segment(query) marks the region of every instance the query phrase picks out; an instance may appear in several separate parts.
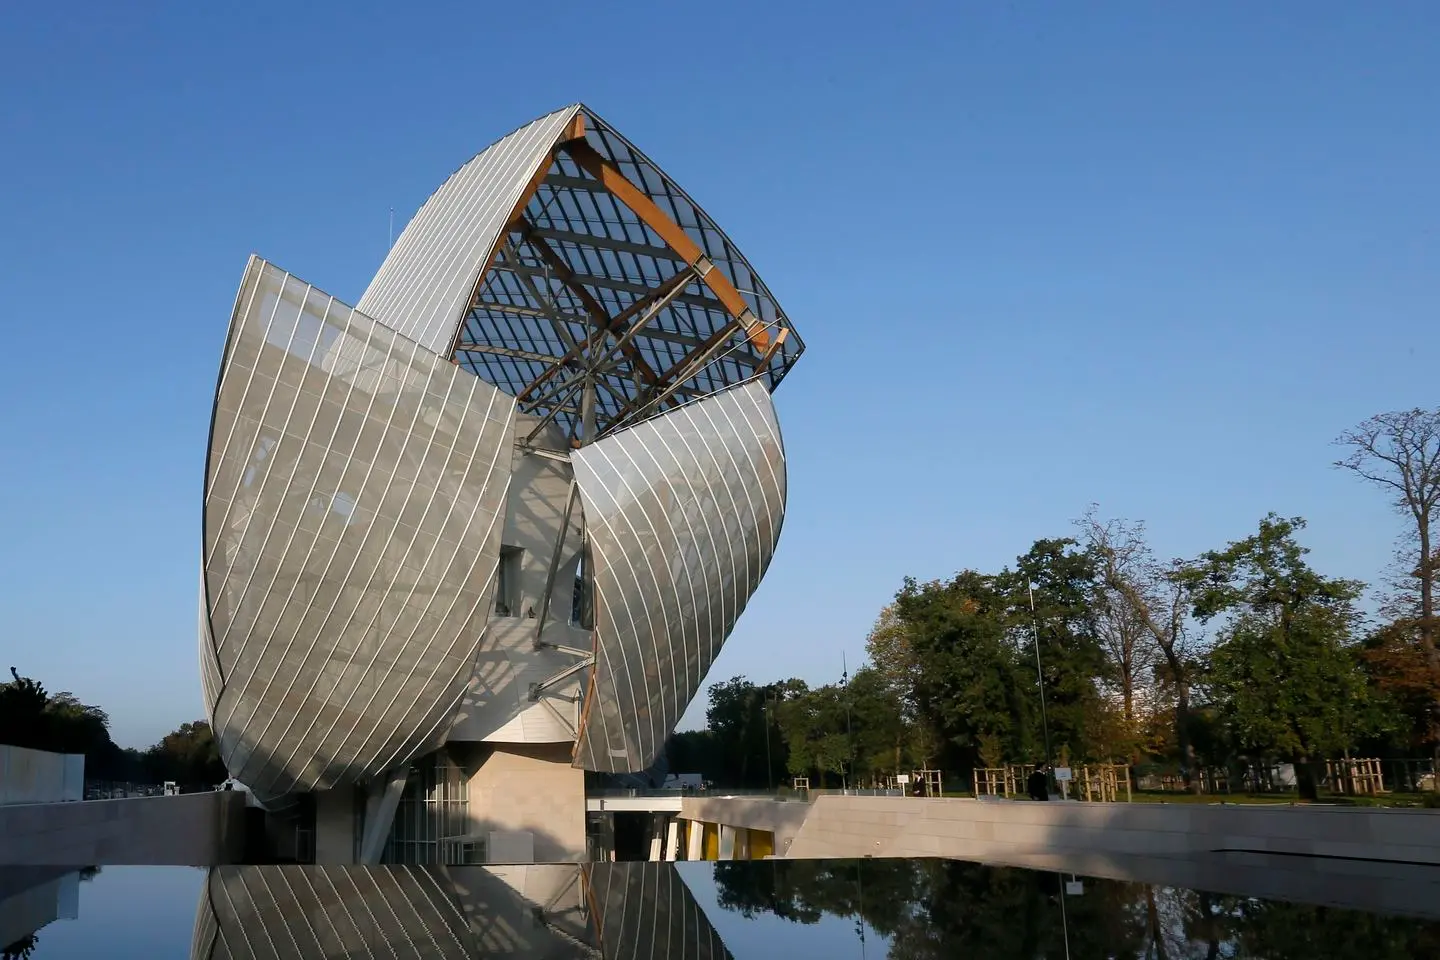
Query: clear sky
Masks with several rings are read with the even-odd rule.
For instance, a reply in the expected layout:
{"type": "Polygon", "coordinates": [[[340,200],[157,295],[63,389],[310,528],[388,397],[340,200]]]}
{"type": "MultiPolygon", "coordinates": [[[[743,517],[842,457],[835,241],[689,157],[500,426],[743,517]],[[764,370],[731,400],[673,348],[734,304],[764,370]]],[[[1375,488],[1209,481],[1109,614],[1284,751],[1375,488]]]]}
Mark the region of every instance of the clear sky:
{"type": "Polygon", "coordinates": [[[11,666],[110,710],[118,742],[143,746],[201,711],[195,655],[202,472],[212,392],[235,289],[252,250],[352,303],[385,254],[390,207],[399,227],[452,170],[500,135],[559,105],[583,99],[669,171],[739,242],[804,336],[809,350],[777,395],[789,456],[791,506],[773,566],[710,677],[836,679],[843,651],[856,664],[870,623],[907,573],[926,578],[1011,562],[1036,536],[1063,535],[1087,504],[1147,522],[1162,556],[1192,554],[1246,534],[1267,510],[1308,517],[1315,561],[1328,572],[1374,580],[1388,561],[1398,526],[1379,495],[1329,467],[1337,432],[1376,411],[1435,403],[1440,337],[1440,6],[1431,2],[1155,3],[629,3],[103,3],[5,4],[0,29],[0,671],[11,666]]]}

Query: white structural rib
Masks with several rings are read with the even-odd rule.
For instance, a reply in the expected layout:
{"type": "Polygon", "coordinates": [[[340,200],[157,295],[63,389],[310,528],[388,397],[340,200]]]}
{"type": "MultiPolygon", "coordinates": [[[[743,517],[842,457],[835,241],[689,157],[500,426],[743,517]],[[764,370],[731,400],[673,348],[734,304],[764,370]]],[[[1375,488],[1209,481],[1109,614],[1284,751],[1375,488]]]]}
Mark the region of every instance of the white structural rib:
{"type": "Polygon", "coordinates": [[[491,255],[508,225],[510,215],[539,166],[546,162],[566,127],[582,108],[575,103],[535,120],[488,147],[460,168],[430,197],[406,227],[355,307],[435,353],[447,355],[491,255]]]}
{"type": "Polygon", "coordinates": [[[648,768],[685,710],[768,566],[781,529],[786,493],[784,452],[771,398],[763,383],[753,380],[602,438],[572,454],[572,461],[591,545],[596,599],[596,661],[575,756],[577,766],[616,773],[648,768]]]}
{"type": "Polygon", "coordinates": [[[262,260],[251,258],[237,301],[216,398],[206,475],[201,642],[202,677],[221,754],[230,772],[264,798],[377,776],[439,744],[467,684],[488,613],[510,466],[513,399],[426,349],[262,260]]]}

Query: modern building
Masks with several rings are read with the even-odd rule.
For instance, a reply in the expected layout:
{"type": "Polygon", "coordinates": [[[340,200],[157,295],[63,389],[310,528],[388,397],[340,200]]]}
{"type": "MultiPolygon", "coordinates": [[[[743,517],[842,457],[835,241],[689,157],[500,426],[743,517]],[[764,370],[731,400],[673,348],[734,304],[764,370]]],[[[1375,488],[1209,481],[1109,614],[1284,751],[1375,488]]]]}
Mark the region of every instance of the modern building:
{"type": "Polygon", "coordinates": [[[584,857],[585,772],[637,772],[652,766],[766,570],[778,540],[786,501],[786,461],[771,395],[804,350],[787,317],[736,245],[668,175],[586,106],[575,104],[538,119],[491,145],[454,172],[412,218],[354,308],[258,257],[248,263],[235,304],[216,393],[205,478],[199,660],[205,699],[227,769],[273,812],[293,817],[320,861],[573,860],[584,857]]]}

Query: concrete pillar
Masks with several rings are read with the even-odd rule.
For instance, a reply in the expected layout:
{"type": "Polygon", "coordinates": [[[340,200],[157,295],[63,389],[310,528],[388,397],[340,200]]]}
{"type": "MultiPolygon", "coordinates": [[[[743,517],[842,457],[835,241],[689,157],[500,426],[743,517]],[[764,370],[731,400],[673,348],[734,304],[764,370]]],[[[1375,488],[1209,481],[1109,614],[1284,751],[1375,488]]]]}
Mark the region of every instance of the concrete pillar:
{"type": "Polygon", "coordinates": [[[659,862],[662,858],[662,851],[664,838],[665,818],[663,814],[650,814],[648,826],[649,840],[647,855],[647,860],[651,862],[659,862]]]}
{"type": "Polygon", "coordinates": [[[722,823],[719,828],[719,847],[717,859],[724,861],[735,859],[737,839],[735,827],[722,823]]]}
{"type": "Polygon", "coordinates": [[[383,779],[371,782],[367,799],[364,828],[361,843],[359,861],[366,864],[379,864],[381,859],[408,776],[408,765],[390,771],[383,779]]]}
{"type": "Polygon", "coordinates": [[[691,861],[698,861],[704,858],[703,845],[704,826],[702,822],[697,820],[687,820],[687,837],[686,860],[691,861]]]}
{"type": "Polygon", "coordinates": [[[679,821],[675,818],[669,818],[666,825],[666,832],[663,858],[667,861],[677,860],[679,847],[679,821]]]}
{"type": "Polygon", "coordinates": [[[320,864],[353,864],[355,860],[355,787],[347,785],[323,791],[317,791],[314,795],[315,811],[315,863],[320,864]]]}

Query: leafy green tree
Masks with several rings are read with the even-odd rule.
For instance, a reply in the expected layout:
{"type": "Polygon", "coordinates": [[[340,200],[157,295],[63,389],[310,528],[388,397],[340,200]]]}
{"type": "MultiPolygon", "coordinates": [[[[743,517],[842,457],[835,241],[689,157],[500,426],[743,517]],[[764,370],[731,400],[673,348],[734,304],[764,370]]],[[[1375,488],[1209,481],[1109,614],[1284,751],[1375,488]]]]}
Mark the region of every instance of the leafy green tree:
{"type": "Polygon", "coordinates": [[[715,739],[716,770],[711,779],[718,784],[735,787],[766,787],[780,782],[787,765],[784,741],[778,726],[777,707],[788,699],[804,693],[807,689],[802,680],[794,679],[758,686],[741,675],[710,687],[706,726],[715,739]]]}
{"type": "Polygon", "coordinates": [[[51,721],[45,714],[50,698],[43,685],[27,677],[21,677],[13,665],[10,670],[13,681],[0,685],[0,743],[32,749],[48,750],[52,748],[51,721]]]}
{"type": "Polygon", "coordinates": [[[1039,741],[1035,735],[1038,705],[1033,667],[1027,669],[1012,639],[1010,601],[993,576],[965,570],[948,581],[934,581],[922,584],[909,577],[896,598],[896,613],[905,626],[913,667],[907,698],[912,719],[942,746],[937,759],[943,764],[964,769],[977,765],[979,737],[989,733],[1004,742],[1007,755],[1016,758],[1036,755],[1039,741]]]}
{"type": "Polygon", "coordinates": [[[914,765],[914,759],[909,754],[910,738],[901,703],[882,674],[872,667],[865,666],[856,670],[842,693],[849,706],[856,776],[866,779],[879,779],[886,775],[905,771],[914,765]]]}
{"type": "Polygon", "coordinates": [[[1103,697],[1099,685],[1109,668],[1097,631],[1093,605],[1097,590],[1095,565],[1089,552],[1078,549],[1075,539],[1039,539],[1026,554],[1018,558],[1014,572],[1007,570],[997,578],[997,585],[1008,597],[1012,640],[1028,664],[1036,663],[1035,643],[1038,639],[1048,722],[1055,756],[1066,747],[1073,758],[1108,760],[1115,744],[1108,715],[1115,711],[1103,697]],[[1034,612],[1029,608],[1033,596],[1034,612]]]}
{"type": "Polygon", "coordinates": [[[171,780],[183,785],[202,786],[222,782],[228,775],[219,755],[218,748],[208,721],[198,720],[182,724],[142,755],[142,763],[152,782],[171,780]]]}
{"type": "Polygon", "coordinates": [[[1188,577],[1196,617],[1204,621],[1221,618],[1220,641],[1211,653],[1207,681],[1217,710],[1237,746],[1262,756],[1282,756],[1296,762],[1303,790],[1313,798],[1315,785],[1307,774],[1308,762],[1346,750],[1374,726],[1376,720],[1352,632],[1357,620],[1353,605],[1363,587],[1362,583],[1320,575],[1304,560],[1308,551],[1294,539],[1305,521],[1269,515],[1261,521],[1257,534],[1203,555],[1188,577]]]}
{"type": "Polygon", "coordinates": [[[86,757],[86,776],[93,779],[123,779],[133,772],[129,757],[111,740],[108,715],[98,707],[82,703],[71,692],[49,694],[41,683],[21,675],[11,667],[12,682],[0,684],[0,743],[57,753],[82,754],[86,757]]]}

